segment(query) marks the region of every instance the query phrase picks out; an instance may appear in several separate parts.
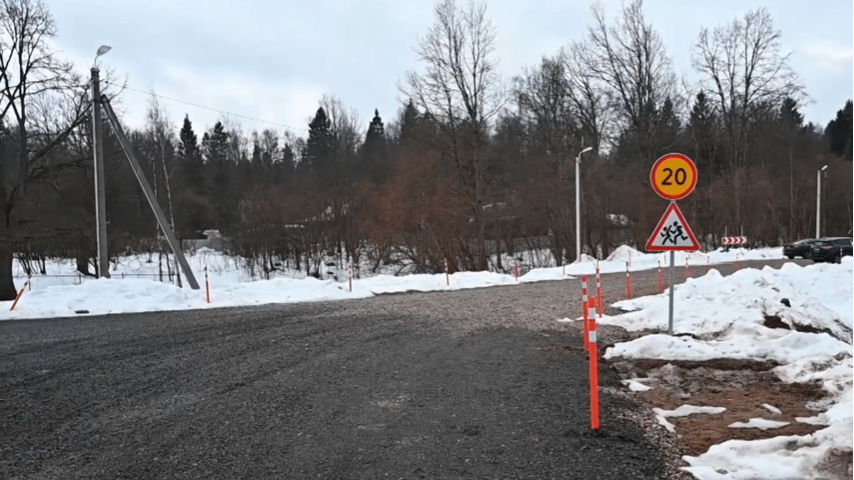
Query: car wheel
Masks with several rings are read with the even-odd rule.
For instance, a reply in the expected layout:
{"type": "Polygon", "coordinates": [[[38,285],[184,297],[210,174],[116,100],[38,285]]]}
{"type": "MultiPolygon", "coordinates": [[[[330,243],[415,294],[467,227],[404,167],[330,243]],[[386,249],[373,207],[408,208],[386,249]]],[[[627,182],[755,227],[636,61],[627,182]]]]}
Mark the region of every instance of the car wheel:
{"type": "Polygon", "coordinates": [[[842,254],[840,253],[838,253],[835,257],[833,261],[835,262],[833,263],[841,264],[842,254]]]}
{"type": "Polygon", "coordinates": [[[806,260],[811,258],[809,253],[802,255],[802,258],[806,260]]]}
{"type": "Polygon", "coordinates": [[[790,254],[785,256],[787,256],[787,258],[791,259],[795,258],[793,257],[795,256],[790,254]]]}

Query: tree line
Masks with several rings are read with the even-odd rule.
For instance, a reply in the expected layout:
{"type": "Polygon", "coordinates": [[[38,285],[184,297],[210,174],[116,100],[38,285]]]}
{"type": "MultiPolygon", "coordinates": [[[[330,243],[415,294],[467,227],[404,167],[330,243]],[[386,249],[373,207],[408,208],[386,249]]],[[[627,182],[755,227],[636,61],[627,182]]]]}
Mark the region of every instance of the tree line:
{"type": "MultiPolygon", "coordinates": [[[[327,257],[430,272],[441,270],[447,258],[451,270],[508,269],[501,257],[536,248],[551,252],[546,262],[557,264],[575,260],[575,159],[581,159],[582,233],[585,253],[605,256],[618,244],[642,246],[667,204],[650,189],[648,170],[658,156],[675,151],[690,156],[700,170],[696,191],[680,203],[690,225],[705,247],[715,247],[719,236],[744,232],[754,244],[770,245],[815,234],[816,173],[824,164],[822,219],[824,235],[850,235],[852,220],[852,104],[850,99],[825,126],[805,122],[800,108],[809,99],[766,9],[751,10],[725,24],[701,29],[690,48],[696,84],[680,83],[657,31],[645,18],[641,0],[626,4],[612,20],[601,7],[593,7],[591,26],[574,41],[510,79],[499,76],[494,27],[483,3],[443,0],[435,6],[435,22],[415,47],[422,69],[406,73],[399,86],[405,101],[387,124],[376,110],[366,128],[338,97],[324,95],[304,131],[248,130],[226,118],[200,130],[186,114],[180,127],[171,124],[166,109],[153,94],[144,126],[125,129],[178,238],[194,239],[215,228],[227,239],[226,248],[256,274],[268,276],[285,267],[320,275],[327,257]]],[[[6,0],[0,12],[0,180],[0,300],[15,297],[11,268],[16,257],[28,263],[51,255],[77,259],[79,271],[89,274],[96,265],[90,104],[88,85],[47,44],[57,29],[46,5],[39,0],[6,0]]],[[[157,224],[109,126],[104,134],[109,251],[113,257],[129,252],[164,252],[157,224]]],[[[122,82],[108,81],[107,94],[121,102],[122,82]]]]}

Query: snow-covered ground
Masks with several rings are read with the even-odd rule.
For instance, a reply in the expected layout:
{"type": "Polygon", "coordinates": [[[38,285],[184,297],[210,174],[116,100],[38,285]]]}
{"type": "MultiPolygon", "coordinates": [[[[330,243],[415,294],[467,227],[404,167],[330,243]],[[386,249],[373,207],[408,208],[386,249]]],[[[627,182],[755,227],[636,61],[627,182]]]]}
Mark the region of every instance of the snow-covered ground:
{"type": "MultiPolygon", "coordinates": [[[[853,269],[851,257],[845,257],[841,265],[819,264],[803,267],[789,263],[780,268],[744,269],[724,278],[714,269],[704,276],[675,286],[674,332],[683,336],[667,336],[668,296],[663,294],[616,302],[615,306],[630,312],[620,315],[598,319],[597,323],[619,325],[630,330],[650,329],[661,333],[646,335],[629,342],[617,344],[606,351],[605,358],[684,360],[736,359],[773,360],[781,365],[772,371],[785,383],[820,381],[828,396],[807,406],[822,412],[808,418],[796,418],[797,421],[826,426],[810,435],[778,437],[754,441],[732,440],[713,446],[705,453],[696,457],[686,456],[686,470],[701,480],[792,479],[826,479],[815,467],[834,449],[852,451],[852,314],[853,269]],[[764,326],[766,316],[775,318],[791,327],[822,332],[808,333],[764,326]]],[[[674,411],[657,410],[658,423],[672,432],[673,426],[665,417],[696,413],[716,413],[713,409],[685,405],[674,411]]],[[[757,418],[734,423],[729,427],[770,429],[783,427],[786,423],[757,418]]],[[[633,392],[650,388],[640,379],[625,381],[633,392]]],[[[781,413],[774,405],[762,404],[771,413],[781,413]]]]}
{"type": "MultiPolygon", "coordinates": [[[[517,279],[507,274],[488,272],[458,272],[447,277],[443,274],[412,274],[397,276],[386,273],[366,277],[367,266],[361,267],[362,277],[353,280],[351,292],[347,268],[324,267],[324,279],[316,279],[296,270],[277,272],[278,276],[269,280],[253,280],[234,258],[207,249],[203,249],[187,259],[202,289],[193,290],[158,281],[158,257],[143,254],[120,258],[111,268],[111,279],[94,279],[78,275],[73,260],[47,260],[45,276],[35,275],[14,311],[9,311],[12,302],[0,302],[0,320],[72,316],[83,313],[100,314],[221,307],[360,298],[382,293],[475,288],[516,283],[566,279],[579,275],[594,273],[597,262],[591,256],[567,266],[531,269],[517,279]],[[211,303],[206,302],[204,282],[206,265],[208,269],[211,303]]],[[[707,253],[677,253],[675,265],[683,268],[687,259],[689,265],[710,265],[740,260],[782,258],[781,248],[756,250],[732,249],[728,252],[718,251],[707,253]]],[[[631,271],[650,269],[667,263],[666,254],[646,254],[623,245],[598,264],[601,273],[625,271],[628,265],[631,271]]],[[[19,289],[28,279],[19,264],[15,262],[13,274],[19,289]]],[[[379,271],[391,272],[390,268],[379,271]]]]}

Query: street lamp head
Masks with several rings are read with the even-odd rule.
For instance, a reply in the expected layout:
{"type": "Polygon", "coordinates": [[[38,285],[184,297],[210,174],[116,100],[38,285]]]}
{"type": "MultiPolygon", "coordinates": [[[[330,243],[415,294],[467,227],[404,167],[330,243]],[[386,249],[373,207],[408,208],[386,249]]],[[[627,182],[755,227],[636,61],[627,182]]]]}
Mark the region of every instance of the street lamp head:
{"type": "Polygon", "coordinates": [[[102,45],[97,51],[95,59],[94,59],[92,68],[97,70],[97,65],[98,57],[99,57],[104,54],[111,50],[111,47],[106,45],[102,45]]]}
{"type": "Polygon", "coordinates": [[[828,168],[828,165],[823,166],[820,170],[821,171],[823,171],[828,168]]]}
{"type": "Polygon", "coordinates": [[[590,151],[593,150],[593,147],[591,146],[583,149],[580,153],[582,153],[582,154],[590,151]]]}

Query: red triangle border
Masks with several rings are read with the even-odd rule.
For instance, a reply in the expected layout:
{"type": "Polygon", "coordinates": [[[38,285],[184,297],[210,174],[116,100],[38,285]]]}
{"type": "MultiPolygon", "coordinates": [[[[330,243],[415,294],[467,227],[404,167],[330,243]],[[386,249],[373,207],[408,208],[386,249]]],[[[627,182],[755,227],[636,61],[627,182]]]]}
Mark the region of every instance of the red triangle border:
{"type": "Polygon", "coordinates": [[[675,202],[671,202],[659,221],[645,245],[645,250],[649,252],[676,251],[697,251],[701,249],[696,238],[681,211],[675,202]],[[655,246],[651,245],[662,228],[667,218],[671,211],[675,212],[680,221],[685,226],[685,231],[692,245],[686,246],[655,246]]]}

